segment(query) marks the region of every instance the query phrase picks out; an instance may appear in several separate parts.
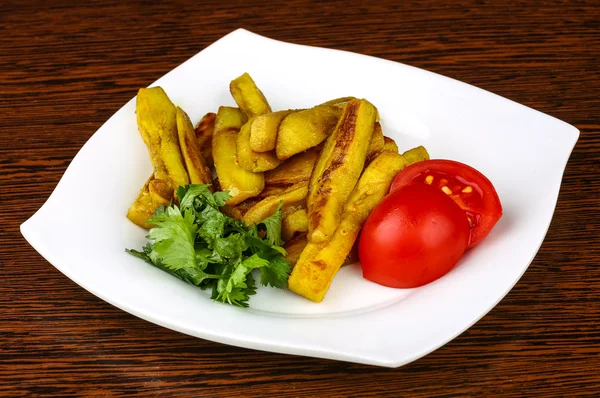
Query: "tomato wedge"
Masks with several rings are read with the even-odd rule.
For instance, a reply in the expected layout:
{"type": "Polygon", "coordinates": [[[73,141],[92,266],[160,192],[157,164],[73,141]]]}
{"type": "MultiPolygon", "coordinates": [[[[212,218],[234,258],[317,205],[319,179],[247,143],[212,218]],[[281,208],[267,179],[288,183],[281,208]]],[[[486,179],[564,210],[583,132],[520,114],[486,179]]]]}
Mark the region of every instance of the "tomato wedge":
{"type": "Polygon", "coordinates": [[[424,183],[438,188],[455,201],[465,213],[470,225],[470,238],[468,248],[474,246],[486,237],[501,217],[503,212],[501,203],[497,193],[490,180],[480,172],[470,166],[456,161],[443,159],[436,159],[418,162],[407,167],[398,174],[391,185],[390,193],[407,186],[418,183],[424,183]]]}
{"type": "Polygon", "coordinates": [[[359,242],[359,256],[364,278],[385,286],[397,288],[409,288],[418,287],[438,279],[450,271],[457,263],[468,246],[470,235],[470,227],[463,211],[446,195],[436,188],[426,184],[413,184],[402,188],[386,196],[371,213],[363,227],[359,242]]]}

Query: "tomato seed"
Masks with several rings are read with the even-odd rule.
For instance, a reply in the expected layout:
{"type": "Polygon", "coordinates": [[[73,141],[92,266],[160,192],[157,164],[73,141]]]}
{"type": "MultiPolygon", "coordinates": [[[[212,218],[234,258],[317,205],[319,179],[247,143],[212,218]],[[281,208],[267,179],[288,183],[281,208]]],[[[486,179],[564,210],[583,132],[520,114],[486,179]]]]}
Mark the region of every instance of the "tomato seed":
{"type": "Polygon", "coordinates": [[[452,194],[452,190],[446,186],[445,185],[441,187],[441,190],[448,195],[451,195],[452,194]]]}

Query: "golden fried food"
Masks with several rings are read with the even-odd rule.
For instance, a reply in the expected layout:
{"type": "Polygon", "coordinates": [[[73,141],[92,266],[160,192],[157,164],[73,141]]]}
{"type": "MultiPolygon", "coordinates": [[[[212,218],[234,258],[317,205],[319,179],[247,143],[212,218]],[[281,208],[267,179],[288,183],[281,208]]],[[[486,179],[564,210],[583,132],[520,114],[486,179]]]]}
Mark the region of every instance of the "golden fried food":
{"type": "Polygon", "coordinates": [[[197,141],[194,129],[191,121],[188,115],[179,107],[177,107],[176,114],[177,130],[181,152],[184,159],[187,172],[191,183],[194,184],[207,184],[211,185],[210,189],[212,190],[212,177],[209,169],[205,163],[200,147],[197,141]]]}
{"type": "Polygon", "coordinates": [[[309,223],[308,241],[314,243],[321,243],[327,241],[335,231],[340,221],[344,207],[363,170],[370,141],[373,134],[375,120],[377,112],[375,107],[366,100],[354,99],[347,103],[333,133],[329,136],[312,172],[307,200],[309,223]]]}
{"type": "Polygon", "coordinates": [[[150,152],[152,163],[155,170],[155,177],[166,181],[170,180],[175,188],[189,183],[189,179],[179,145],[176,121],[176,108],[162,88],[158,87],[144,88],[139,90],[136,101],[136,111],[139,130],[150,152]]]}
{"type": "Polygon", "coordinates": [[[237,159],[240,166],[249,171],[255,172],[262,172],[276,168],[281,162],[276,156],[274,151],[264,152],[256,152],[251,148],[250,137],[252,127],[256,119],[255,118],[251,118],[242,126],[237,136],[236,147],[237,145],[237,159]]]}
{"type": "Polygon", "coordinates": [[[398,153],[399,151],[399,149],[396,143],[392,138],[385,136],[384,137],[384,146],[383,150],[390,151],[398,153]]]}
{"type": "Polygon", "coordinates": [[[240,109],[247,119],[260,115],[272,112],[271,108],[261,90],[257,86],[252,78],[248,73],[246,73],[233,80],[230,84],[230,91],[233,97],[240,109]]]}
{"type": "Polygon", "coordinates": [[[148,190],[151,197],[154,203],[154,209],[161,205],[166,206],[168,205],[174,196],[174,192],[173,187],[171,183],[167,181],[151,177],[148,182],[148,190]]]}
{"type": "Polygon", "coordinates": [[[407,160],[407,162],[410,164],[425,160],[429,160],[429,155],[426,149],[422,146],[419,146],[406,151],[401,155],[407,160]]]}
{"type": "Polygon", "coordinates": [[[300,208],[292,212],[291,212],[284,217],[282,221],[282,229],[281,233],[282,239],[286,242],[301,234],[305,235],[308,230],[308,217],[307,212],[305,208],[300,208]]]}
{"type": "Polygon", "coordinates": [[[301,153],[295,155],[283,162],[275,169],[265,172],[265,183],[268,185],[292,184],[309,180],[314,166],[316,162],[322,147],[318,146],[301,153]]]}
{"type": "Polygon", "coordinates": [[[306,196],[308,191],[308,184],[305,182],[301,182],[291,187],[280,195],[268,197],[257,203],[245,213],[242,219],[248,224],[257,223],[273,214],[276,210],[280,202],[283,202],[282,213],[283,211],[284,216],[291,212],[292,212],[301,207],[305,207],[306,196]]]}
{"type": "Polygon", "coordinates": [[[384,138],[380,123],[375,122],[373,133],[369,146],[366,159],[366,164],[369,164],[384,148],[384,138]]]}
{"type": "Polygon", "coordinates": [[[135,224],[144,228],[149,229],[153,226],[148,222],[155,212],[157,206],[150,195],[149,188],[149,183],[155,177],[151,176],[144,185],[133,204],[129,207],[127,214],[127,218],[135,224]]]}
{"type": "Polygon", "coordinates": [[[279,126],[282,120],[291,113],[294,112],[291,110],[285,110],[281,111],[263,114],[255,117],[250,130],[250,146],[253,151],[258,152],[267,152],[275,149],[279,126]]]}
{"type": "Polygon", "coordinates": [[[174,191],[177,186],[188,183],[189,179],[179,145],[179,138],[177,130],[177,110],[161,87],[139,89],[136,101],[136,110],[138,129],[142,138],[148,149],[154,170],[144,185],[135,201],[128,210],[127,217],[136,224],[145,228],[150,228],[148,221],[160,205],[168,205],[173,198],[174,191]]]}
{"type": "Polygon", "coordinates": [[[286,250],[287,254],[285,257],[290,263],[291,267],[293,268],[300,256],[302,252],[308,243],[306,235],[300,235],[295,238],[285,243],[283,247],[286,250]]]}
{"type": "Polygon", "coordinates": [[[195,132],[197,140],[201,150],[205,163],[209,167],[213,167],[212,148],[212,137],[215,125],[216,113],[209,112],[199,121],[195,128],[195,132]]]}
{"type": "Polygon", "coordinates": [[[221,211],[228,216],[233,218],[236,220],[242,220],[245,213],[257,203],[263,199],[256,197],[246,199],[246,200],[238,204],[234,205],[229,205],[227,204],[219,208],[221,211]]]}
{"type": "Polygon", "coordinates": [[[264,177],[263,173],[255,173],[248,171],[237,164],[237,155],[236,142],[238,133],[243,124],[245,118],[242,113],[238,108],[228,107],[223,106],[219,108],[216,119],[212,142],[212,151],[214,163],[221,190],[228,190],[232,198],[227,201],[227,204],[234,205],[242,202],[247,199],[258,195],[264,189],[264,177]]]}
{"type": "Polygon", "coordinates": [[[347,102],[347,98],[343,98],[319,105],[312,108],[292,113],[284,118],[279,126],[276,145],[276,154],[279,159],[285,160],[296,154],[303,152],[321,143],[330,135],[337,123],[343,110],[344,106],[347,102]]]}
{"type": "Polygon", "coordinates": [[[257,197],[263,199],[271,196],[275,196],[280,195],[284,193],[289,190],[290,187],[294,185],[295,184],[269,184],[265,183],[265,187],[257,197]]]}

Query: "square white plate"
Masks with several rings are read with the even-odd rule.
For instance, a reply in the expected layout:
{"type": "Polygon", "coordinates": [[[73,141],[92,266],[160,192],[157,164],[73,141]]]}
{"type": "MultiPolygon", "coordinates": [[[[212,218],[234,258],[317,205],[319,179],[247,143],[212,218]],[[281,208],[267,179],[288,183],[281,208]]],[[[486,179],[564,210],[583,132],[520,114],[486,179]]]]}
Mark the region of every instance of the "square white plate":
{"type": "Polygon", "coordinates": [[[401,366],[433,351],[463,332],[493,308],[519,280],[539,249],[553,216],[564,168],[579,135],[578,129],[554,118],[472,86],[433,73],[385,60],[341,51],[290,44],[268,39],[240,29],[219,40],[152,84],[162,86],[173,101],[187,111],[195,124],[208,111],[216,111],[219,105],[235,105],[227,89],[230,81],[244,72],[249,72],[275,109],[308,107],[341,96],[365,97],[379,108],[384,133],[395,139],[402,150],[423,144],[434,158],[451,158],[471,165],[488,176],[498,190],[505,214],[487,239],[463,257],[455,269],[441,279],[418,289],[400,290],[383,287],[362,279],[359,264],[342,268],[323,302],[317,305],[289,292],[263,287],[250,301],[250,310],[212,302],[208,293],[185,283],[125,253],[124,248],[140,248],[147,232],[127,221],[125,214],[152,169],[149,156],[136,127],[135,98],[128,102],[95,133],[75,157],[47,202],[20,227],[23,235],[36,250],[65,275],[100,298],[143,319],[183,333],[218,342],[255,349],[393,367],[401,366]]]}

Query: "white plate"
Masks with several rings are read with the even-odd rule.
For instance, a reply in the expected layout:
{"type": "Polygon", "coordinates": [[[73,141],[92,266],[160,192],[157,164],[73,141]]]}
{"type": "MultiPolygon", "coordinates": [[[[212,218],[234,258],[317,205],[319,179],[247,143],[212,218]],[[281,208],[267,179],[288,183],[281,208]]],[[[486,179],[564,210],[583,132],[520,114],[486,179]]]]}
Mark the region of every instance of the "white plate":
{"type": "Polygon", "coordinates": [[[96,296],[136,316],[165,327],[205,339],[255,349],[393,367],[400,366],[429,353],[463,332],[488,312],[507,294],[531,263],[545,236],[555,208],[564,168],[580,132],[576,128],[554,118],[472,86],[410,66],[353,53],[289,44],[268,39],[240,29],[222,38],[152,84],[162,86],[173,101],[187,111],[194,122],[220,105],[235,105],[228,91],[229,81],[246,71],[250,73],[275,109],[307,107],[337,97],[352,95],[369,99],[379,108],[384,132],[398,141],[401,151],[422,143],[434,158],[450,158],[470,164],[488,176],[498,190],[505,214],[487,239],[462,258],[457,267],[441,279],[418,289],[398,290],[383,287],[362,279],[359,265],[345,267],[337,275],[324,301],[318,305],[286,291],[262,287],[250,301],[251,310],[211,302],[207,294],[125,253],[124,248],[138,248],[145,242],[145,231],[126,220],[125,213],[151,171],[149,156],[136,127],[135,98],[128,102],[99,129],[77,154],[49,199],[37,213],[20,226],[23,235],[35,249],[64,274],[96,296]]]}

